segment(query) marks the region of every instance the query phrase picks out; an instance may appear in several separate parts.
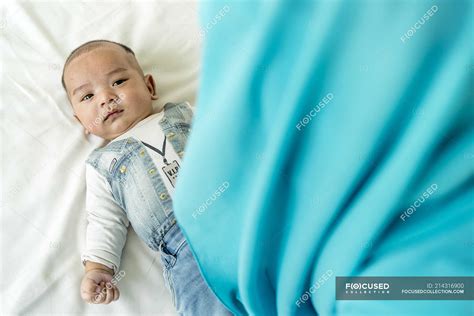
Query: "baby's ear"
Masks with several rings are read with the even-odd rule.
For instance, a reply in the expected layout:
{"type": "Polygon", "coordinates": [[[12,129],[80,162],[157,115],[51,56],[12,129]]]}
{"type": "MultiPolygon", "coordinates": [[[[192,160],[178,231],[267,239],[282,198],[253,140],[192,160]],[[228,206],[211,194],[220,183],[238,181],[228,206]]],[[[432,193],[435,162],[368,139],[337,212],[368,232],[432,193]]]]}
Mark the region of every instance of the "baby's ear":
{"type": "Polygon", "coordinates": [[[147,74],[144,78],[145,83],[151,95],[151,99],[153,100],[157,100],[158,98],[157,92],[156,91],[154,79],[152,75],[151,74],[147,74]]]}
{"type": "Polygon", "coordinates": [[[76,114],[73,114],[73,116],[82,126],[82,123],[76,114]]]}

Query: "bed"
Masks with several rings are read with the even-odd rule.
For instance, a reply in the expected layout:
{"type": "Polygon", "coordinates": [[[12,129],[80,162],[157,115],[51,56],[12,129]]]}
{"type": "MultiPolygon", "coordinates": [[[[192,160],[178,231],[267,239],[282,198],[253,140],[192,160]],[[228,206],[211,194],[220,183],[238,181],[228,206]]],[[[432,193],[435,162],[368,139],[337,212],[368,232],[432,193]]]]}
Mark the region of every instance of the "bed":
{"type": "Polygon", "coordinates": [[[14,315],[84,315],[97,314],[132,315],[175,315],[171,297],[165,287],[158,254],[151,251],[137,237],[131,228],[123,255],[121,268],[125,273],[118,285],[122,295],[119,300],[108,305],[91,305],[82,301],[79,291],[83,270],[79,255],[84,245],[86,223],[84,162],[91,150],[103,143],[101,139],[84,135],[82,128],[76,121],[60,81],[63,63],[70,51],[85,41],[96,39],[107,39],[124,43],[133,49],[145,72],[154,74],[160,99],[154,102],[155,111],[170,101],[188,101],[194,106],[198,83],[200,52],[203,33],[199,30],[196,2],[127,1],[66,1],[60,2],[41,1],[37,2],[11,2],[3,4],[0,19],[0,42],[2,55],[1,116],[2,175],[1,188],[1,243],[2,251],[1,314],[14,315]]]}

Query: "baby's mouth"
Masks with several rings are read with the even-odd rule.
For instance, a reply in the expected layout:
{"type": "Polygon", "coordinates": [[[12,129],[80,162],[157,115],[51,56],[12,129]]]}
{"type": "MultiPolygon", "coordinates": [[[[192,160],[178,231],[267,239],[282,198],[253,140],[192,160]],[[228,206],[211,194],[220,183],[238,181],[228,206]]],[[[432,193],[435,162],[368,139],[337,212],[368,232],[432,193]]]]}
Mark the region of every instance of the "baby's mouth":
{"type": "Polygon", "coordinates": [[[116,114],[120,113],[124,111],[123,109],[121,110],[117,110],[119,109],[115,110],[114,110],[108,113],[105,118],[104,121],[104,122],[111,116],[115,114],[116,114]]]}

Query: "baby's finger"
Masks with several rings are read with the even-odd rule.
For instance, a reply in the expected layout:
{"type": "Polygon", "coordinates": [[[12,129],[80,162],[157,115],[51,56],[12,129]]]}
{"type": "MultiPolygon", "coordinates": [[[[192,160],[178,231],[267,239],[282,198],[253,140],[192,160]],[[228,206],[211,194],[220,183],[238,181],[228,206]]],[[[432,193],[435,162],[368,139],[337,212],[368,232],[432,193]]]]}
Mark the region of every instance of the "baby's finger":
{"type": "Polygon", "coordinates": [[[114,300],[114,292],[113,285],[111,283],[107,283],[106,286],[107,291],[106,298],[104,303],[107,304],[108,304],[114,300]]]}
{"type": "Polygon", "coordinates": [[[118,300],[120,296],[120,293],[118,288],[116,287],[114,287],[114,301],[118,300]]]}
{"type": "Polygon", "coordinates": [[[97,288],[94,294],[93,303],[95,304],[99,304],[104,303],[107,293],[104,284],[104,282],[101,282],[99,286],[97,286],[97,288]]]}
{"type": "Polygon", "coordinates": [[[97,288],[95,292],[94,303],[96,304],[100,304],[104,303],[105,300],[107,295],[107,291],[105,287],[105,283],[103,281],[99,283],[99,287],[98,285],[97,288]]]}
{"type": "Polygon", "coordinates": [[[105,300],[106,295],[105,292],[100,292],[102,293],[95,293],[92,300],[92,303],[96,304],[100,304],[104,302],[105,300]]]}
{"type": "Polygon", "coordinates": [[[83,291],[86,292],[91,293],[95,293],[98,287],[98,285],[92,282],[84,282],[82,286],[83,291]]]}
{"type": "Polygon", "coordinates": [[[83,283],[80,291],[82,299],[88,303],[94,303],[94,299],[98,292],[96,292],[97,285],[92,285],[85,283],[83,283]]]}

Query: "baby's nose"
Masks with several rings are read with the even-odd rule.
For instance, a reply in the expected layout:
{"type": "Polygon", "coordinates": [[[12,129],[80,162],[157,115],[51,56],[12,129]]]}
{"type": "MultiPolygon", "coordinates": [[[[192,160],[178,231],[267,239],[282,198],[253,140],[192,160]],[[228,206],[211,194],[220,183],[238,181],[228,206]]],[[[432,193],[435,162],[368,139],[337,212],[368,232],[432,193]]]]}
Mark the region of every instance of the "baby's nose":
{"type": "Polygon", "coordinates": [[[101,101],[101,106],[103,106],[111,104],[115,102],[116,98],[114,97],[107,97],[109,98],[104,98],[102,102],[101,101]]]}

